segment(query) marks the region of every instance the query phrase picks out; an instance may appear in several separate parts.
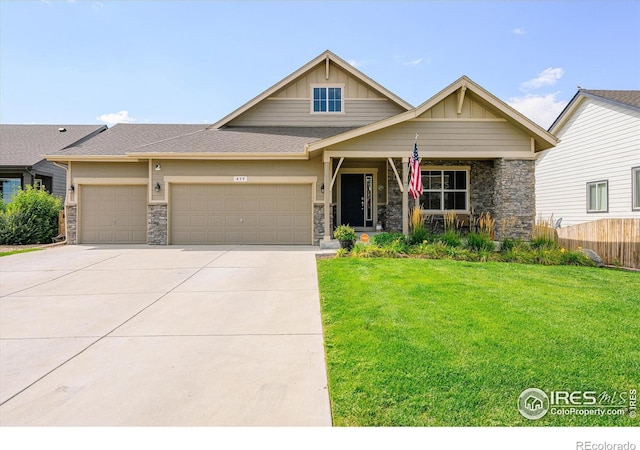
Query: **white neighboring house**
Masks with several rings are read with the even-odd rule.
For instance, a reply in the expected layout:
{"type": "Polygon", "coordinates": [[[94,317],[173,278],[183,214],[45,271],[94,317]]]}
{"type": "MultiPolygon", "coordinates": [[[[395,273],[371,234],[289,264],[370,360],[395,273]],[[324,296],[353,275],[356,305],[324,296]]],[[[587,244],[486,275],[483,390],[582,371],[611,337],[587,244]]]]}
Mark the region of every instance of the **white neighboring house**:
{"type": "Polygon", "coordinates": [[[569,226],[605,218],[640,218],[640,91],[602,90],[590,90],[580,89],[548,130],[561,140],[556,147],[537,153],[535,174],[536,206],[537,216],[546,220],[553,216],[554,220],[562,219],[561,226],[569,226]]]}

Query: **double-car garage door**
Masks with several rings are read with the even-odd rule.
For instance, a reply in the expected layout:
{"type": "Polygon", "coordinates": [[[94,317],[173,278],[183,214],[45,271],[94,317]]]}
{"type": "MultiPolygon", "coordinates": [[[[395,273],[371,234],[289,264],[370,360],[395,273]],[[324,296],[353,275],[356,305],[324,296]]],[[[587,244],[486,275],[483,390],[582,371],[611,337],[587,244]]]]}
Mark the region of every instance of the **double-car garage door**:
{"type": "Polygon", "coordinates": [[[213,184],[177,184],[171,186],[170,211],[170,244],[311,244],[311,189],[309,184],[235,184],[231,185],[213,184]]]}
{"type": "MultiPolygon", "coordinates": [[[[169,244],[311,244],[312,214],[311,189],[310,184],[236,184],[232,185],[212,184],[176,184],[170,186],[169,213],[169,244]]],[[[118,244],[147,242],[147,186],[86,186],[80,188],[79,243],[107,243],[118,244]]]]}

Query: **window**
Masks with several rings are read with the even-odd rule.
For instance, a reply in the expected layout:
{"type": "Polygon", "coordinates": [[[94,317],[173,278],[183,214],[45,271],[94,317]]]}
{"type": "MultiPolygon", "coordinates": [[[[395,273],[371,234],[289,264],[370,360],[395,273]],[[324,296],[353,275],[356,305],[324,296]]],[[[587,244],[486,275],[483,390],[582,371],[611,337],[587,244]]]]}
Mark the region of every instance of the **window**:
{"type": "Polygon", "coordinates": [[[21,178],[0,178],[0,194],[5,204],[11,202],[14,195],[21,187],[21,178]]]}
{"type": "Polygon", "coordinates": [[[600,181],[587,183],[587,212],[608,212],[608,181],[600,181]]]}
{"type": "Polygon", "coordinates": [[[468,211],[468,177],[469,171],[466,169],[460,170],[454,169],[448,170],[422,170],[423,191],[423,195],[419,198],[423,209],[430,211],[445,211],[449,210],[468,211]]]}
{"type": "Polygon", "coordinates": [[[313,87],[313,96],[312,111],[315,113],[339,113],[343,111],[342,98],[342,87],[321,86],[323,87],[313,87]]]}
{"type": "Polygon", "coordinates": [[[633,167],[632,170],[632,210],[640,210],[640,167],[633,167]]]}

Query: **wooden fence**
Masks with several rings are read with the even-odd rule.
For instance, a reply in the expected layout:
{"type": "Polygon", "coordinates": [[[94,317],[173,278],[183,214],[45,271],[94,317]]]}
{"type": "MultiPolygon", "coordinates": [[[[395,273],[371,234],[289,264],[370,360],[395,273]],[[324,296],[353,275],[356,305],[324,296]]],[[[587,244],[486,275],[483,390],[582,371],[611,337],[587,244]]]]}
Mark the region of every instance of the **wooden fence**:
{"type": "Polygon", "coordinates": [[[593,250],[602,258],[607,265],[619,265],[623,267],[640,269],[640,219],[602,219],[595,221],[557,229],[558,239],[559,244],[568,249],[574,250],[580,247],[593,250]]]}

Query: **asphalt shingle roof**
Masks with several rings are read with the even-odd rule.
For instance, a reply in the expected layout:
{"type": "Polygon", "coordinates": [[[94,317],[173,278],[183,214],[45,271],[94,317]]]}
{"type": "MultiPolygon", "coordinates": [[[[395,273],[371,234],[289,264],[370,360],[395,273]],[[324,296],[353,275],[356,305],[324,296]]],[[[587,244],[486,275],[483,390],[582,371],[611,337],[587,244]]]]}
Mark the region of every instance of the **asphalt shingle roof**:
{"type": "Polygon", "coordinates": [[[636,90],[588,90],[584,89],[582,92],[600,97],[614,101],[620,103],[640,108],[640,91],[636,90]]]}
{"type": "Polygon", "coordinates": [[[122,124],[118,124],[96,137],[77,146],[68,148],[58,153],[72,155],[104,155],[115,156],[130,153],[291,153],[303,153],[305,144],[347,131],[353,128],[337,127],[237,127],[209,128],[203,125],[122,124]]]}
{"type": "Polygon", "coordinates": [[[43,155],[57,152],[81,140],[91,134],[107,128],[103,125],[23,125],[1,124],[0,129],[0,166],[32,166],[43,159],[43,155]],[[58,131],[65,128],[64,132],[58,131]]]}

